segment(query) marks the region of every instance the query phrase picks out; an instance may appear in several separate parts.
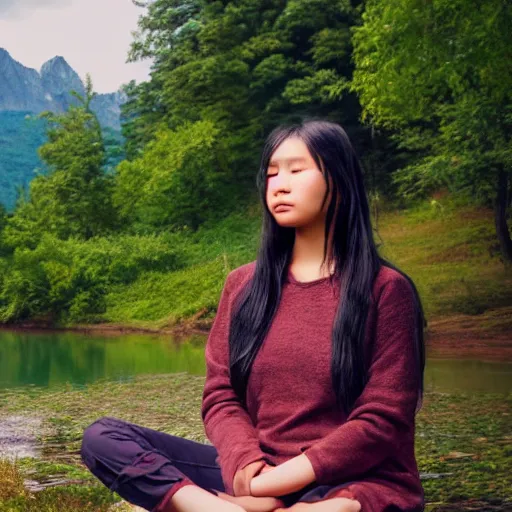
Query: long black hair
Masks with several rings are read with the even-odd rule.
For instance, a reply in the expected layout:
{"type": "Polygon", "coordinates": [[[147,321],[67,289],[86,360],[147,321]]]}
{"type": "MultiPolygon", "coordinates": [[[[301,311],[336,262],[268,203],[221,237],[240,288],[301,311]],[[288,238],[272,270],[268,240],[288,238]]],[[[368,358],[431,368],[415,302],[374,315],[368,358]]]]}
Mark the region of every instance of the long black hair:
{"type": "Polygon", "coordinates": [[[418,291],[409,277],[379,255],[373,236],[369,207],[363,180],[362,168],[347,134],[340,125],[329,121],[310,119],[298,124],[277,126],[268,136],[264,146],[256,182],[263,206],[263,218],[261,240],[253,276],[238,296],[231,317],[229,335],[231,384],[242,404],[246,404],[247,383],[253,362],[270,327],[280,301],[282,288],[289,267],[295,236],[295,228],[279,226],[269,209],[266,200],[267,167],[271,156],[277,147],[288,137],[297,137],[303,141],[323,174],[327,187],[323,205],[328,198],[330,187],[328,175],[332,178],[333,187],[331,200],[326,215],[324,253],[323,263],[327,259],[329,269],[334,262],[334,276],[340,279],[344,298],[339,303],[332,331],[332,351],[331,374],[338,407],[347,414],[362,391],[368,378],[363,349],[365,330],[374,281],[382,265],[393,268],[406,277],[414,289],[417,322],[415,352],[420,374],[416,412],[421,408],[423,393],[423,378],[425,359],[423,328],[426,323],[418,291]],[[328,236],[332,234],[332,250],[327,254],[328,236]]]}

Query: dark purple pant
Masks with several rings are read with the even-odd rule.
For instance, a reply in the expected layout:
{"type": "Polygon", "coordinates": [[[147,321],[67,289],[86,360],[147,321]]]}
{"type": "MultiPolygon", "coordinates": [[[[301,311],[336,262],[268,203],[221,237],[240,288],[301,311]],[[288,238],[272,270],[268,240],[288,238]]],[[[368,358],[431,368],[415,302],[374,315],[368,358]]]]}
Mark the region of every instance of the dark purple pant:
{"type": "MultiPolygon", "coordinates": [[[[84,463],[103,484],[129,502],[150,511],[159,511],[175,492],[183,485],[193,483],[210,492],[225,491],[220,469],[216,461],[217,451],[214,446],[197,442],[147,428],[110,417],[104,417],[91,424],[84,432],[81,449],[81,456],[84,463]]],[[[299,501],[319,501],[335,486],[323,485],[319,486],[314,482],[299,491],[280,497],[287,507],[299,501]]]]}

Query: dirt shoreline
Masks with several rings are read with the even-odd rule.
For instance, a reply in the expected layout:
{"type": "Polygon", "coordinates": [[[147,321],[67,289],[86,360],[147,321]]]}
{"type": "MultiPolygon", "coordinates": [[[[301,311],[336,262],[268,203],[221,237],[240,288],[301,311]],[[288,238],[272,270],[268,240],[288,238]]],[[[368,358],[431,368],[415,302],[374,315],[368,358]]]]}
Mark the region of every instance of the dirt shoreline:
{"type": "Polygon", "coordinates": [[[83,324],[62,327],[53,325],[43,322],[28,322],[17,324],[0,324],[0,329],[5,331],[38,332],[46,333],[51,332],[76,332],[88,334],[92,333],[107,336],[117,336],[129,334],[168,335],[178,338],[185,338],[197,334],[207,335],[213,322],[204,322],[196,323],[185,322],[171,327],[161,328],[144,327],[113,323],[83,324]]]}
{"type": "MultiPolygon", "coordinates": [[[[485,323],[489,316],[455,315],[430,319],[425,333],[425,343],[427,356],[431,358],[454,358],[475,359],[494,362],[512,362],[512,338],[507,325],[498,323],[491,327],[485,323]]],[[[82,324],[62,327],[52,325],[46,322],[31,321],[19,324],[0,324],[0,330],[38,333],[61,332],[74,332],[86,334],[95,334],[103,336],[117,336],[129,334],[142,334],[162,336],[171,336],[179,342],[193,335],[200,335],[207,336],[214,320],[201,320],[189,319],[171,327],[162,328],[137,326],[114,323],[82,324]]]]}
{"type": "Polygon", "coordinates": [[[427,354],[431,358],[441,358],[476,359],[483,361],[500,362],[508,363],[512,362],[512,307],[491,310],[481,315],[454,315],[429,319],[425,337],[427,354]]]}

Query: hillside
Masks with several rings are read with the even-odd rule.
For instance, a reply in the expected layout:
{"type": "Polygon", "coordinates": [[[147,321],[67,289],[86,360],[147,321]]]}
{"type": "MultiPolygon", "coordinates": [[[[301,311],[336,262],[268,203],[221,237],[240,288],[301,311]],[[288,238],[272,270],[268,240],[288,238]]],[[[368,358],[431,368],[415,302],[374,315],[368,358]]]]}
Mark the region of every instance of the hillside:
{"type": "Polygon", "coordinates": [[[45,124],[44,120],[34,118],[30,112],[7,112],[0,112],[0,202],[9,210],[13,210],[15,203],[17,187],[26,187],[35,174],[34,170],[42,165],[36,150],[46,141],[45,124]]]}
{"type": "MultiPolygon", "coordinates": [[[[3,111],[0,115],[0,203],[9,211],[14,210],[18,187],[28,189],[29,182],[36,176],[36,168],[44,172],[45,166],[38,156],[37,149],[47,141],[45,120],[36,118],[37,116],[29,112],[3,111]]],[[[123,157],[124,153],[122,151],[123,139],[120,133],[108,127],[103,127],[106,148],[109,155],[105,165],[106,169],[114,167],[123,157]]]]}
{"type": "MultiPolygon", "coordinates": [[[[375,236],[382,255],[408,274],[414,281],[420,294],[428,323],[427,334],[431,348],[441,354],[463,353],[488,359],[512,358],[512,341],[509,334],[512,329],[512,273],[503,266],[496,246],[492,210],[464,206],[446,197],[431,204],[424,202],[409,210],[381,212],[376,226],[374,221],[375,236]]],[[[107,308],[102,322],[92,328],[114,331],[118,329],[144,329],[174,332],[193,329],[208,330],[215,312],[219,295],[227,272],[255,258],[259,229],[259,214],[256,209],[251,212],[230,216],[212,228],[205,227],[193,236],[174,241],[172,247],[187,254],[188,267],[176,272],[145,271],[131,284],[118,286],[107,294],[107,308]]]]}

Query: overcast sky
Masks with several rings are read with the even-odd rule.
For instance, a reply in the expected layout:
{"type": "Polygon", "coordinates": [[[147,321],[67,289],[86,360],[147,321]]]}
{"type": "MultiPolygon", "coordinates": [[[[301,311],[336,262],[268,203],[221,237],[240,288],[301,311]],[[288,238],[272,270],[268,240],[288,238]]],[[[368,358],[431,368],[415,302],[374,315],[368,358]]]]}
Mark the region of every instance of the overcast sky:
{"type": "Polygon", "coordinates": [[[91,74],[95,91],[101,93],[114,92],[124,83],[134,79],[138,82],[149,79],[150,60],[129,64],[125,63],[132,39],[131,31],[136,30],[138,17],[144,13],[143,9],[134,5],[131,0],[0,0],[0,46],[6,49],[14,59],[27,67],[34,68],[39,72],[43,63],[58,55],[62,56],[84,81],[86,73],[91,74]]]}

